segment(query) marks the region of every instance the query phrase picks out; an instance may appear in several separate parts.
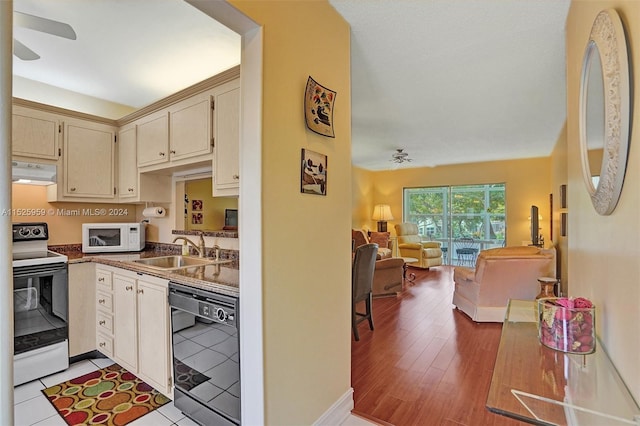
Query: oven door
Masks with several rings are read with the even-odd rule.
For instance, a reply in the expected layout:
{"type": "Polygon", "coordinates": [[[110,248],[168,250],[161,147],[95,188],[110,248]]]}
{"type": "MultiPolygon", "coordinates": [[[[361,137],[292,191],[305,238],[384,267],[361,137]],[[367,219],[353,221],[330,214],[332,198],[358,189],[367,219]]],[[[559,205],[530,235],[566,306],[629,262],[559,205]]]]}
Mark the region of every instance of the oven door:
{"type": "Polygon", "coordinates": [[[14,314],[14,355],[48,346],[68,339],[68,267],[66,263],[49,264],[17,267],[13,268],[14,314]]]}

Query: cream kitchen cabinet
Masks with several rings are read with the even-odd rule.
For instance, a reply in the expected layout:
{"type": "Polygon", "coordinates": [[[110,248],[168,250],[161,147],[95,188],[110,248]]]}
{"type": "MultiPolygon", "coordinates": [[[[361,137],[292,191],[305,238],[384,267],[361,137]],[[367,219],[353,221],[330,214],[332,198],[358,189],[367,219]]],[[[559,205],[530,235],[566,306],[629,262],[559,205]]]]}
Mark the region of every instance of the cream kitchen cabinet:
{"type": "Polygon", "coordinates": [[[111,358],[113,357],[113,287],[112,278],[113,272],[109,268],[96,265],[95,270],[95,305],[96,309],[95,318],[95,327],[96,343],[97,349],[105,355],[111,358]]]}
{"type": "Polygon", "coordinates": [[[120,129],[117,140],[118,162],[118,179],[117,192],[119,201],[128,203],[145,201],[158,202],[171,202],[171,174],[166,175],[155,173],[139,173],[136,159],[137,157],[137,129],[135,125],[129,125],[120,129]]]}
{"type": "Polygon", "coordinates": [[[64,138],[62,153],[62,165],[58,164],[58,184],[47,186],[48,201],[86,201],[107,202],[115,199],[115,127],[105,124],[84,120],[70,118],[64,122],[64,138]]]}
{"type": "Polygon", "coordinates": [[[138,195],[138,175],[136,149],[136,125],[131,125],[119,130],[117,139],[118,157],[118,195],[120,199],[135,199],[138,195]]]}
{"type": "Polygon", "coordinates": [[[193,96],[177,103],[173,105],[169,108],[170,125],[170,136],[169,140],[170,148],[169,152],[171,161],[176,161],[208,154],[212,153],[212,102],[210,92],[205,92],[193,96]]]}
{"type": "Polygon", "coordinates": [[[239,196],[239,137],[240,115],[240,92],[239,79],[224,84],[215,89],[215,130],[213,168],[213,196],[239,196]]]}
{"type": "Polygon", "coordinates": [[[84,262],[82,263],[72,263],[68,265],[68,276],[69,310],[68,314],[69,336],[69,356],[72,357],[96,350],[96,304],[87,301],[95,301],[96,289],[96,283],[95,264],[91,262],[84,262]]]}
{"type": "Polygon", "coordinates": [[[169,130],[168,111],[163,110],[150,114],[136,121],[137,129],[137,166],[142,167],[165,163],[169,161],[169,130]]]}
{"type": "Polygon", "coordinates": [[[59,116],[49,113],[14,105],[12,119],[12,155],[15,156],[49,160],[58,160],[59,136],[61,133],[61,121],[59,116]]]}
{"type": "Polygon", "coordinates": [[[210,161],[209,156],[212,150],[211,130],[212,126],[212,101],[209,92],[204,92],[192,96],[163,109],[136,120],[137,129],[137,146],[138,166],[146,171],[186,165],[202,161],[210,161]]]}
{"type": "Polygon", "coordinates": [[[96,274],[99,278],[100,273],[112,273],[112,317],[98,318],[98,335],[108,336],[107,332],[101,332],[101,327],[108,325],[112,327],[112,359],[167,396],[171,396],[171,357],[170,334],[170,313],[168,303],[168,280],[98,264],[96,274]]]}

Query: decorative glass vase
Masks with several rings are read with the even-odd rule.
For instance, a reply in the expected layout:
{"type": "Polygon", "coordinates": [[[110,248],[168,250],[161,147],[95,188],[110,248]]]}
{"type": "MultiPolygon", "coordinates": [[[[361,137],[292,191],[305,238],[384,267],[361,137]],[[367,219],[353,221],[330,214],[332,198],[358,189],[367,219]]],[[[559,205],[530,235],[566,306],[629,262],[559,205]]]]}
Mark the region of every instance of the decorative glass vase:
{"type": "Polygon", "coordinates": [[[578,298],[574,299],[560,298],[542,298],[538,301],[539,325],[539,338],[542,344],[552,349],[568,353],[579,354],[589,354],[594,352],[596,344],[595,327],[595,308],[588,299],[578,298]]]}

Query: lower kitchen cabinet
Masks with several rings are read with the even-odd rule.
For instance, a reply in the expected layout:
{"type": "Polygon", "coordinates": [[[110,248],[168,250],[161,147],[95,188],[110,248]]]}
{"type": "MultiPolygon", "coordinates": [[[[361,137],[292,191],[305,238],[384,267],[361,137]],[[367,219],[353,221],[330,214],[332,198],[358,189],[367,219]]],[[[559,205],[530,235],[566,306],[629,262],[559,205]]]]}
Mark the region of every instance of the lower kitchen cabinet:
{"type": "Polygon", "coordinates": [[[96,317],[96,307],[94,303],[86,303],[95,299],[96,287],[94,284],[95,278],[95,264],[91,262],[73,263],[68,265],[68,291],[69,295],[68,304],[69,310],[68,314],[69,334],[69,356],[72,357],[96,350],[96,327],[94,326],[96,317]]]}
{"type": "MultiPolygon", "coordinates": [[[[97,265],[97,276],[101,271],[112,272],[112,296],[113,310],[112,337],[113,347],[112,359],[167,396],[172,395],[171,371],[170,312],[168,304],[168,280],[113,267],[97,265]]],[[[108,324],[108,319],[103,319],[105,324],[98,323],[98,328],[108,324]]]]}

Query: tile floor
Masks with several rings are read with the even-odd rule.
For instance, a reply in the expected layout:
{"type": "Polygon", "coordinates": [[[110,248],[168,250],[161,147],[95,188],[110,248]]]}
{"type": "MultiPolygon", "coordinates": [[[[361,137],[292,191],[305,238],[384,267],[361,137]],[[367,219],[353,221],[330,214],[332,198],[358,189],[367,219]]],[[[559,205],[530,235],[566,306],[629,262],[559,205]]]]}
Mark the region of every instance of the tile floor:
{"type": "MultiPolygon", "coordinates": [[[[111,359],[100,359],[86,360],[75,363],[66,370],[37,380],[20,385],[14,388],[14,420],[16,426],[29,426],[33,425],[44,426],[66,426],[66,424],[43,394],[41,390],[56,384],[105,367],[113,363],[111,359]]],[[[188,426],[196,426],[198,425],[174,407],[173,402],[169,402],[163,406],[131,423],[130,426],[167,426],[171,425],[188,426]]]]}
{"type": "MultiPolygon", "coordinates": [[[[83,375],[112,364],[114,362],[107,358],[81,361],[73,364],[67,370],[20,385],[14,388],[14,418],[15,426],[29,426],[33,425],[44,426],[66,426],[66,424],[44,395],[41,390],[64,381],[83,375]]],[[[195,422],[185,416],[182,412],[175,408],[172,401],[131,423],[130,426],[168,426],[172,425],[183,426],[199,426],[195,422]]],[[[375,424],[359,417],[351,416],[342,426],[362,426],[375,424]]]]}

